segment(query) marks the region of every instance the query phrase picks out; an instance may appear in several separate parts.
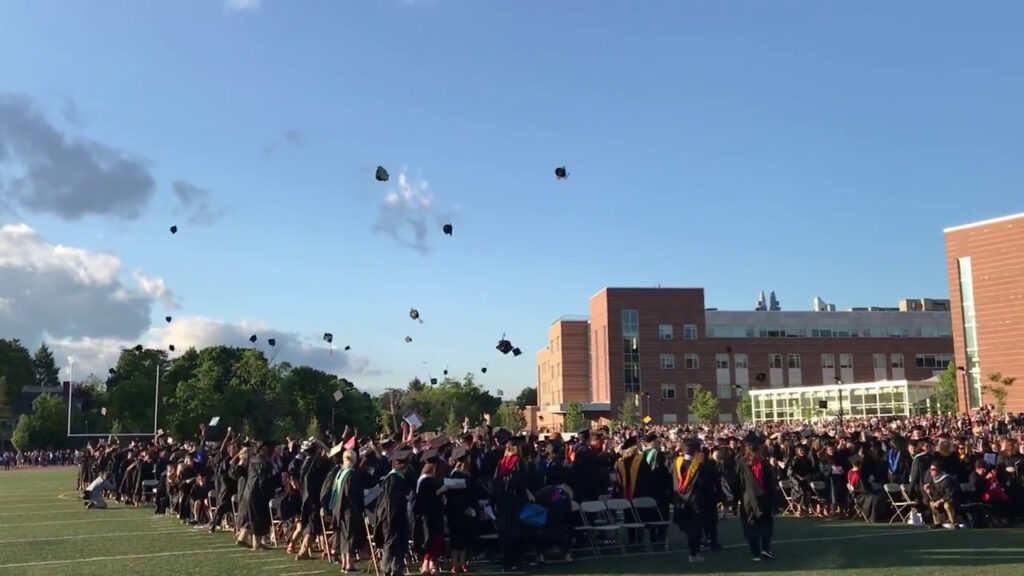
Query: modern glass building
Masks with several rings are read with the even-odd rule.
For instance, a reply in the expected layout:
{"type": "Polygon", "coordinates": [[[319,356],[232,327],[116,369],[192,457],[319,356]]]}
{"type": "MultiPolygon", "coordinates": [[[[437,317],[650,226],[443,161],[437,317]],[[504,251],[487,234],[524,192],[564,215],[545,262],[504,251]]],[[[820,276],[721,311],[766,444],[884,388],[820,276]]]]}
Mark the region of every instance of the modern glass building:
{"type": "Polygon", "coordinates": [[[755,424],[772,421],[801,421],[840,415],[851,417],[896,416],[909,416],[933,413],[938,410],[934,397],[938,382],[897,380],[849,384],[840,384],[754,390],[750,391],[753,419],[755,424]]]}

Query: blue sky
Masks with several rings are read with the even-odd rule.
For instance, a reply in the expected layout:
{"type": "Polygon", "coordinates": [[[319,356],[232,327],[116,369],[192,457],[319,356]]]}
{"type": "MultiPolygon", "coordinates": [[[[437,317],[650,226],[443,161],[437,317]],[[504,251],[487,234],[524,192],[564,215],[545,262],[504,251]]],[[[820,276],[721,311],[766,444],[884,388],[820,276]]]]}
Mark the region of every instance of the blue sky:
{"type": "Polygon", "coordinates": [[[127,224],[93,217],[72,224],[37,214],[24,220],[52,242],[105,251],[168,281],[188,314],[235,322],[250,318],[311,337],[328,330],[383,372],[356,380],[369,389],[404,384],[413,374],[463,373],[487,364],[486,386],[513,394],[536,379],[534,352],[546,345],[548,324],[561,314],[588,312],[588,298],[604,286],[705,286],[708,306],[747,310],[760,289],[775,289],[785,309],[808,309],[814,295],[840,306],[893,305],[901,298],[947,295],[942,227],[1022,211],[1024,96],[1022,4],[1006,1],[968,7],[955,2],[838,3],[538,1],[274,1],[247,12],[229,12],[216,0],[174,2],[9,0],[0,4],[0,64],[6,90],[34,97],[63,129],[147,158],[158,184],[157,196],[143,217],[127,224]],[[439,213],[454,212],[455,235],[448,239],[435,225],[426,257],[370,230],[387,187],[371,179],[376,164],[428,181],[439,213]],[[170,183],[178,178],[208,189],[228,214],[214,227],[186,227],[173,239],[165,229],[176,221],[170,183]],[[503,358],[493,347],[503,332],[527,354],[503,358]],[[281,134],[292,129],[302,132],[304,147],[282,145],[281,134]],[[78,112],[79,126],[61,119],[70,99],[78,112]],[[564,163],[572,176],[558,183],[551,170],[564,163]],[[406,315],[415,305],[426,321],[417,326],[406,315]]]}

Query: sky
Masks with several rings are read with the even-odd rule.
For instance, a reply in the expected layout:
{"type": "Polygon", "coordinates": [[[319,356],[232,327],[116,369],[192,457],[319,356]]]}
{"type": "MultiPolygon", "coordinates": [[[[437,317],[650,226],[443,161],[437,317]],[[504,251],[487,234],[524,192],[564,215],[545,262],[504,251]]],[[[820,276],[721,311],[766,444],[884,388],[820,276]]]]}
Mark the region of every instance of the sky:
{"type": "Polygon", "coordinates": [[[1024,106],[1024,37],[1018,33],[1024,5],[1007,1],[968,6],[952,1],[831,3],[415,0],[180,0],[176,2],[7,0],[0,13],[0,337],[19,337],[32,349],[44,338],[62,358],[75,357],[75,373],[104,373],[123,346],[247,345],[252,332],[275,359],[310,364],[347,377],[366,390],[404,385],[411,378],[475,372],[482,385],[510,396],[536,383],[535,352],[547,345],[547,327],[562,314],[587,314],[590,297],[605,286],[703,286],[708,307],[751,310],[759,290],[775,290],[784,310],[808,310],[815,295],[843,307],[893,304],[905,297],[947,297],[943,227],[1024,211],[1024,106]],[[503,334],[525,352],[517,359],[494,350],[503,334]],[[378,164],[390,170],[390,182],[374,181],[378,164]],[[335,335],[333,353],[320,339],[325,331],[335,335]],[[565,165],[570,176],[557,181],[553,168],[565,165]],[[423,324],[409,319],[410,307],[419,310],[423,324]]]}

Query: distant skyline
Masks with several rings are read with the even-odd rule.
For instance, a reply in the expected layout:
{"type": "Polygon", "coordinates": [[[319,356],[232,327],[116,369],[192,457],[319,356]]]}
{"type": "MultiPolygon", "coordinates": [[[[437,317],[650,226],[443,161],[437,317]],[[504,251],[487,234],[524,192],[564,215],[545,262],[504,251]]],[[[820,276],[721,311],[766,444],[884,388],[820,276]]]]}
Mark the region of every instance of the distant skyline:
{"type": "Polygon", "coordinates": [[[345,376],[367,391],[405,385],[411,378],[476,373],[479,383],[510,396],[536,383],[535,352],[547,344],[547,326],[561,315],[587,313],[588,299],[603,287],[703,286],[709,308],[752,310],[759,290],[775,290],[784,310],[809,310],[815,296],[842,308],[896,305],[901,298],[948,298],[942,228],[1024,211],[1024,141],[1022,4],[1007,1],[967,7],[953,1],[801,5],[738,3],[570,1],[558,2],[189,0],[171,3],[14,1],[0,3],[0,67],[5,73],[0,108],[0,337],[20,337],[32,350],[45,338],[60,360],[77,357],[75,372],[104,374],[123,346],[247,345],[250,334],[277,339],[278,360],[309,364],[345,376]],[[517,359],[494,350],[503,334],[524,351],[517,359]],[[387,184],[373,179],[378,164],[391,173],[387,184]],[[324,331],[336,337],[333,355],[321,339],[324,331]],[[557,181],[553,169],[565,165],[570,176],[557,181]],[[422,325],[408,317],[410,307],[422,312],[422,325]]]}

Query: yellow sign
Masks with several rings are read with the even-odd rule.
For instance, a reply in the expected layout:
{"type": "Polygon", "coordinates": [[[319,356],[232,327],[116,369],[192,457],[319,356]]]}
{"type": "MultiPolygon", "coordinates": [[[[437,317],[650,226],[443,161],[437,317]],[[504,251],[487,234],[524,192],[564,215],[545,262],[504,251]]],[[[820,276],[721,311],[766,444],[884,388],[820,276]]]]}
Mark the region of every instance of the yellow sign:
{"type": "Polygon", "coordinates": [[[652,419],[650,416],[646,416],[643,418],[643,422],[646,424],[650,423],[652,419]]]}

